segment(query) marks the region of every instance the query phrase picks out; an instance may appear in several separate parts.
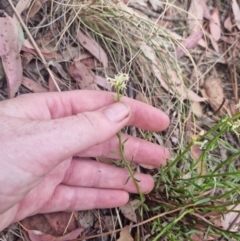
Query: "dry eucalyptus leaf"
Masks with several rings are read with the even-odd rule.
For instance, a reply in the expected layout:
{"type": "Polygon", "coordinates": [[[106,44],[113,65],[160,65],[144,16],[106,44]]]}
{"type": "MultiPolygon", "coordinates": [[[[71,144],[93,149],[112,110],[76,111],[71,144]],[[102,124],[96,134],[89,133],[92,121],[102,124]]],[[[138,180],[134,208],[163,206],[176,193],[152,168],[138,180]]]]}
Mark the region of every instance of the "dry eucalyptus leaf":
{"type": "Polygon", "coordinates": [[[56,61],[61,62],[67,62],[75,58],[78,58],[81,54],[79,47],[67,46],[66,45],[66,50],[63,51],[61,55],[59,55],[56,59],[56,61]]]}
{"type": "Polygon", "coordinates": [[[22,57],[21,55],[22,59],[22,65],[23,69],[26,68],[31,61],[31,60],[35,58],[36,57],[32,54],[27,52],[23,52],[22,57]]]}
{"type": "Polygon", "coordinates": [[[238,29],[240,30],[240,8],[238,4],[237,0],[232,0],[232,8],[235,20],[235,23],[238,29]]]}
{"type": "MultiPolygon", "coordinates": [[[[25,39],[23,42],[23,45],[21,50],[25,52],[30,53],[36,56],[38,56],[38,54],[34,47],[29,40],[25,39]]],[[[48,51],[41,49],[40,50],[43,56],[47,59],[62,59],[61,55],[55,52],[48,51]]]]}
{"type": "Polygon", "coordinates": [[[163,9],[164,9],[163,3],[161,1],[157,0],[149,0],[149,2],[151,5],[154,11],[159,11],[163,9]]]}
{"type": "Polygon", "coordinates": [[[223,36],[222,35],[221,40],[231,45],[234,44],[234,46],[236,46],[239,50],[240,48],[240,43],[239,39],[236,43],[236,36],[232,36],[226,37],[228,36],[223,36]]]}
{"type": "Polygon", "coordinates": [[[30,18],[34,17],[39,11],[42,7],[44,3],[48,1],[49,0],[35,0],[29,11],[28,16],[30,18]]]}
{"type": "Polygon", "coordinates": [[[215,40],[212,35],[208,35],[209,38],[211,42],[213,48],[218,54],[219,52],[219,46],[217,42],[215,40]]]}
{"type": "Polygon", "coordinates": [[[192,112],[193,110],[194,115],[201,119],[203,116],[203,110],[201,104],[198,102],[192,102],[191,106],[192,108],[192,112]]]}
{"type": "Polygon", "coordinates": [[[191,3],[190,7],[188,11],[188,19],[187,21],[188,27],[191,33],[198,31],[202,29],[203,18],[204,14],[204,10],[202,4],[202,0],[193,0],[195,1],[191,1],[191,3]]]}
{"type": "Polygon", "coordinates": [[[32,1],[30,0],[21,0],[17,3],[16,7],[16,11],[17,11],[20,16],[21,14],[24,10],[28,8],[32,1]]]}
{"type": "Polygon", "coordinates": [[[227,29],[231,34],[232,30],[233,24],[230,16],[229,16],[225,19],[224,24],[224,28],[227,29]]]}
{"type": "Polygon", "coordinates": [[[45,88],[39,83],[26,77],[23,77],[22,80],[22,85],[24,86],[34,93],[38,93],[47,92],[49,91],[45,88]]]}
{"type": "Polygon", "coordinates": [[[79,62],[80,60],[80,62],[84,59],[92,57],[93,56],[89,53],[81,53],[76,57],[74,58],[74,62],[79,62]]]}
{"type": "MultiPolygon", "coordinates": [[[[197,160],[202,155],[202,151],[200,145],[195,144],[193,145],[192,145],[190,150],[191,156],[191,157],[193,160],[197,160]]],[[[200,160],[197,164],[197,173],[202,175],[206,174],[207,170],[206,169],[206,161],[204,160],[202,161],[200,163],[200,160]]]]}
{"type": "Polygon", "coordinates": [[[62,212],[55,212],[57,213],[43,214],[39,214],[29,217],[28,217],[21,221],[21,223],[27,231],[31,240],[32,241],[64,241],[69,240],[76,239],[83,230],[82,228],[77,228],[76,221],[73,214],[72,213],[62,212]],[[66,230],[67,234],[63,236],[62,235],[66,230]],[[67,226],[67,231],[66,229],[67,226]]]}
{"type": "MultiPolygon", "coordinates": [[[[192,49],[197,45],[199,41],[202,37],[203,34],[201,30],[194,32],[189,35],[184,41],[183,39],[182,45],[188,50],[192,49]]],[[[180,47],[182,46],[178,46],[176,50],[176,54],[178,58],[180,58],[186,54],[184,50],[180,47]]]]}
{"type": "Polygon", "coordinates": [[[230,102],[228,106],[229,106],[230,112],[232,116],[240,112],[240,107],[237,107],[239,106],[234,103],[234,102],[230,102]]]}
{"type": "Polygon", "coordinates": [[[226,105],[224,105],[219,111],[219,109],[223,102],[225,98],[224,92],[223,91],[221,79],[217,78],[209,78],[205,80],[204,85],[205,92],[209,99],[208,98],[209,103],[214,111],[218,111],[217,115],[222,116],[225,114],[226,114],[226,105]]]}
{"type": "Polygon", "coordinates": [[[147,2],[143,0],[129,0],[128,3],[129,5],[127,6],[134,7],[134,5],[138,5],[144,7],[146,7],[147,9],[148,5],[147,2]]]}
{"type": "Polygon", "coordinates": [[[237,232],[239,227],[240,217],[237,218],[238,214],[239,214],[240,208],[240,204],[236,205],[233,205],[228,208],[229,210],[229,212],[226,212],[221,218],[221,226],[226,230],[227,230],[234,220],[235,220],[235,224],[231,227],[229,231],[236,232],[237,232]],[[238,219],[236,221],[235,218],[236,218],[238,219]],[[233,212],[235,211],[239,211],[237,212],[233,212]]]}
{"type": "MultiPolygon", "coordinates": [[[[191,237],[192,241],[203,241],[205,238],[205,233],[201,231],[198,231],[198,233],[195,233],[191,235],[191,237]]],[[[210,241],[214,239],[210,239],[208,236],[206,240],[206,241],[210,241]]]]}
{"type": "Polygon", "coordinates": [[[29,230],[27,231],[30,239],[32,241],[65,241],[78,239],[76,238],[81,234],[84,229],[83,228],[79,228],[72,231],[71,232],[59,237],[56,237],[49,234],[46,234],[40,231],[36,230],[29,230]]]}
{"type": "Polygon", "coordinates": [[[58,72],[62,77],[63,78],[66,80],[70,80],[69,76],[64,70],[62,66],[62,65],[57,62],[53,60],[50,60],[49,63],[49,65],[54,66],[56,68],[58,72]]]}
{"type": "Polygon", "coordinates": [[[204,13],[203,14],[205,19],[209,20],[210,21],[211,21],[212,17],[210,13],[210,10],[206,3],[207,0],[202,0],[201,3],[204,13]]]}
{"type": "Polygon", "coordinates": [[[131,235],[128,229],[127,228],[123,229],[120,233],[120,238],[116,240],[119,241],[134,241],[134,240],[131,235]]]}
{"type": "Polygon", "coordinates": [[[107,56],[105,52],[99,44],[91,38],[87,36],[80,31],[79,31],[78,35],[78,39],[82,46],[87,50],[97,59],[102,63],[104,68],[107,68],[108,66],[108,60],[107,56]]]}
{"type": "Polygon", "coordinates": [[[100,89],[97,85],[96,81],[96,77],[94,73],[84,65],[82,63],[78,62],[74,62],[73,64],[69,66],[68,71],[70,75],[74,80],[78,82],[81,89],[96,90],[100,90],[100,89]]]}
{"type": "Polygon", "coordinates": [[[107,231],[114,230],[118,221],[117,220],[117,216],[113,215],[110,216],[106,215],[105,217],[105,215],[100,218],[102,219],[98,219],[96,223],[94,224],[94,228],[96,229],[109,230],[107,231]]]}
{"type": "Polygon", "coordinates": [[[87,228],[92,228],[94,224],[95,220],[95,217],[92,211],[90,210],[86,210],[88,211],[79,211],[78,214],[78,222],[80,226],[80,227],[87,228]]]}
{"type": "Polygon", "coordinates": [[[20,50],[22,46],[22,33],[21,35],[22,30],[20,26],[16,20],[7,15],[0,18],[0,30],[1,28],[0,37],[0,56],[2,59],[2,63],[4,70],[8,83],[8,94],[10,98],[13,98],[18,90],[21,84],[22,78],[22,66],[20,54],[20,50]]]}
{"type": "Polygon", "coordinates": [[[139,46],[147,58],[152,61],[152,68],[154,73],[156,77],[159,81],[162,87],[169,92],[175,95],[176,95],[182,100],[188,99],[194,101],[198,102],[205,101],[205,99],[201,97],[196,94],[191,90],[187,90],[183,82],[178,77],[174,71],[168,66],[166,66],[169,77],[168,84],[167,82],[162,75],[158,67],[156,67],[160,65],[157,57],[154,50],[145,43],[143,43],[139,46]]]}
{"type": "Polygon", "coordinates": [[[125,217],[131,221],[136,223],[137,221],[137,217],[135,211],[137,209],[136,205],[138,204],[139,200],[133,200],[129,202],[123,206],[119,207],[119,208],[124,216],[125,217]]]}
{"type": "Polygon", "coordinates": [[[96,81],[97,85],[98,85],[108,90],[109,91],[113,90],[112,89],[111,85],[107,80],[106,78],[96,75],[95,78],[96,76],[96,81]]]}
{"type": "Polygon", "coordinates": [[[212,14],[212,18],[209,25],[211,34],[213,38],[215,41],[219,41],[219,40],[221,37],[221,27],[220,23],[219,12],[218,8],[215,8],[212,14]]]}

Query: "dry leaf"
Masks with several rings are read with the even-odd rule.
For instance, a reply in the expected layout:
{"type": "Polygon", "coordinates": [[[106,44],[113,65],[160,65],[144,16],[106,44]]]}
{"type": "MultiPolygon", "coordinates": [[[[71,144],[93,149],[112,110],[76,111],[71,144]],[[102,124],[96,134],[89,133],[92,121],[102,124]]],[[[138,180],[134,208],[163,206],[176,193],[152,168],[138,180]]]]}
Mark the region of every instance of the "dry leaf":
{"type": "Polygon", "coordinates": [[[94,73],[84,65],[82,63],[78,62],[75,62],[70,65],[68,71],[70,75],[74,80],[78,82],[81,89],[96,90],[100,90],[96,82],[96,77],[94,73]]]}
{"type": "Polygon", "coordinates": [[[61,62],[67,62],[75,58],[80,58],[78,57],[83,55],[81,53],[79,47],[67,46],[66,45],[67,49],[63,51],[61,55],[59,55],[56,59],[56,61],[61,62]]]}
{"type": "Polygon", "coordinates": [[[71,212],[58,212],[54,213],[44,214],[39,214],[26,218],[23,220],[21,222],[25,228],[33,230],[38,230],[44,233],[47,233],[56,236],[60,236],[65,232],[66,226],[67,228],[66,232],[71,232],[77,228],[76,223],[76,221],[74,215],[73,216],[71,212]]]}
{"type": "Polygon", "coordinates": [[[159,63],[157,57],[153,49],[144,43],[143,42],[140,46],[141,49],[147,58],[149,58],[152,62],[152,68],[155,75],[163,88],[173,94],[178,96],[181,100],[187,99],[198,102],[205,101],[205,99],[199,96],[192,91],[191,90],[187,90],[183,82],[179,79],[174,71],[168,66],[166,66],[167,70],[166,70],[169,76],[169,82],[171,82],[167,84],[160,72],[159,67],[158,69],[159,63]]]}
{"type": "Polygon", "coordinates": [[[31,60],[35,58],[36,57],[32,54],[27,52],[23,52],[22,57],[22,64],[23,70],[26,66],[27,68],[27,66],[31,61],[31,60]]]}
{"type": "Polygon", "coordinates": [[[6,76],[8,83],[8,94],[10,98],[13,98],[18,90],[21,84],[22,78],[22,65],[20,55],[20,51],[22,44],[21,28],[15,20],[7,15],[0,18],[0,30],[1,28],[0,37],[0,55],[2,59],[2,63],[6,76]]]}
{"type": "MultiPolygon", "coordinates": [[[[199,41],[202,37],[203,34],[201,30],[194,32],[189,35],[184,41],[183,39],[182,45],[188,50],[192,49],[197,45],[199,41]]],[[[178,58],[180,58],[185,55],[185,51],[180,47],[182,46],[178,46],[176,50],[176,54],[178,58]]]]}
{"type": "Polygon", "coordinates": [[[204,84],[204,88],[206,93],[209,98],[209,100],[208,100],[212,108],[215,112],[218,111],[217,115],[222,116],[225,114],[226,114],[226,108],[227,110],[226,104],[219,110],[220,107],[224,101],[225,97],[223,90],[222,85],[221,79],[217,78],[209,78],[205,80],[204,84]]]}
{"type": "Polygon", "coordinates": [[[232,0],[232,8],[235,20],[235,23],[238,29],[240,30],[240,10],[239,6],[237,2],[237,0],[232,0]]]}
{"type": "Polygon", "coordinates": [[[136,6],[139,6],[147,8],[148,6],[147,2],[143,0],[131,0],[128,2],[128,6],[133,7],[135,9],[136,6]]]}
{"type": "Polygon", "coordinates": [[[135,206],[138,204],[139,200],[133,200],[129,202],[123,206],[119,207],[119,208],[124,216],[125,217],[131,221],[136,223],[137,221],[137,217],[135,211],[137,207],[135,206]]]}
{"type": "Polygon", "coordinates": [[[209,37],[212,45],[214,49],[218,54],[219,52],[219,45],[217,43],[214,39],[212,35],[207,36],[209,37]]]}
{"type": "Polygon", "coordinates": [[[53,60],[51,60],[50,62],[49,60],[49,65],[54,66],[57,70],[58,72],[62,77],[63,78],[66,80],[70,80],[69,76],[64,70],[62,66],[57,62],[53,60]]]}
{"type": "Polygon", "coordinates": [[[117,216],[113,215],[110,216],[106,215],[107,216],[103,215],[105,216],[101,216],[101,219],[97,219],[97,222],[95,222],[94,227],[96,229],[106,230],[111,231],[109,230],[114,230],[116,226],[115,225],[117,221],[117,216]]]}
{"type": "Polygon", "coordinates": [[[81,234],[84,229],[82,228],[78,228],[72,231],[71,232],[59,237],[55,237],[49,234],[44,234],[43,232],[36,230],[29,230],[27,231],[30,239],[32,241],[65,241],[78,239],[76,238],[81,234]]]}
{"type": "Polygon", "coordinates": [[[188,27],[191,33],[197,32],[198,31],[202,29],[203,18],[204,12],[202,4],[202,0],[193,0],[195,1],[191,1],[191,3],[190,7],[188,11],[188,19],[187,21],[188,27]]]}
{"type": "Polygon", "coordinates": [[[228,107],[230,110],[230,112],[232,116],[240,112],[240,107],[237,107],[239,106],[234,103],[235,102],[230,102],[228,106],[228,107]]]}
{"type": "MultiPolygon", "coordinates": [[[[29,40],[25,39],[23,42],[22,48],[21,50],[25,52],[30,53],[36,56],[38,56],[38,55],[37,51],[36,51],[34,46],[31,44],[29,40]]],[[[61,55],[55,52],[47,51],[40,48],[40,50],[43,56],[47,59],[63,59],[61,55]]],[[[60,60],[59,62],[61,62],[60,60]]]]}
{"type": "Polygon", "coordinates": [[[202,107],[199,102],[192,102],[191,106],[192,108],[192,112],[193,110],[194,115],[201,119],[203,116],[203,111],[202,107]]]}
{"type": "Polygon", "coordinates": [[[134,241],[134,240],[131,235],[129,231],[130,230],[126,228],[124,229],[120,232],[120,238],[116,240],[119,241],[134,241]]]}
{"type": "Polygon", "coordinates": [[[151,5],[154,11],[159,11],[164,9],[163,3],[158,0],[149,0],[149,2],[151,5]]]}
{"type": "Polygon", "coordinates": [[[85,35],[80,31],[79,31],[78,35],[78,39],[82,46],[87,50],[97,59],[102,63],[104,68],[107,68],[108,66],[108,60],[107,56],[105,52],[99,44],[91,38],[85,35]]]}
{"type": "Polygon", "coordinates": [[[220,23],[219,12],[218,8],[215,8],[212,14],[212,18],[209,25],[211,34],[213,38],[215,41],[219,41],[219,40],[221,37],[221,27],[220,23]]]}
{"type": "MultiPolygon", "coordinates": [[[[202,155],[202,151],[200,145],[195,144],[194,143],[191,147],[190,151],[192,159],[195,160],[197,160],[202,155]]],[[[204,160],[202,161],[197,163],[197,173],[202,175],[206,174],[206,161],[204,160]]]]}
{"type": "Polygon", "coordinates": [[[235,225],[233,225],[229,231],[236,232],[237,232],[239,227],[240,217],[237,218],[238,214],[239,214],[240,208],[240,204],[236,205],[233,205],[229,207],[229,212],[228,212],[221,217],[221,226],[226,230],[227,230],[234,220],[235,220],[235,225]],[[234,213],[230,210],[236,211],[234,213]],[[236,218],[238,219],[236,221],[235,218],[236,218]]]}
{"type": "Polygon", "coordinates": [[[85,228],[85,229],[88,228],[92,228],[94,224],[95,220],[95,218],[94,213],[90,210],[86,210],[88,211],[79,211],[78,214],[78,220],[79,226],[85,228]]]}
{"type": "Polygon", "coordinates": [[[34,93],[48,92],[48,90],[46,89],[39,83],[26,77],[23,77],[22,80],[22,85],[24,86],[34,93]]]}
{"type": "Polygon", "coordinates": [[[204,18],[210,21],[211,21],[212,17],[210,13],[209,7],[207,6],[206,1],[208,0],[203,0],[199,3],[202,5],[203,10],[203,14],[204,18]]]}
{"type": "Polygon", "coordinates": [[[33,1],[29,0],[21,0],[17,3],[16,7],[16,11],[17,11],[20,16],[22,12],[29,7],[31,2],[33,1]]]}
{"type": "Polygon", "coordinates": [[[80,62],[85,59],[88,58],[92,57],[92,55],[88,53],[81,53],[76,57],[74,58],[74,62],[76,62],[80,61],[80,62]]]}
{"type": "Polygon", "coordinates": [[[29,11],[28,16],[30,18],[34,17],[39,11],[42,7],[44,3],[48,1],[49,0],[35,0],[29,11]]]}
{"type": "Polygon", "coordinates": [[[227,37],[226,36],[222,36],[221,39],[222,40],[227,43],[231,45],[234,44],[239,50],[240,48],[240,41],[238,41],[240,40],[236,41],[236,37],[235,36],[231,36],[227,37]]]}
{"type": "MultiPolygon", "coordinates": [[[[197,232],[199,233],[195,233],[191,235],[191,239],[194,241],[203,241],[205,237],[204,236],[204,232],[197,232]]],[[[207,241],[210,241],[208,238],[207,241]]]]}
{"type": "Polygon", "coordinates": [[[208,48],[208,46],[205,40],[204,39],[200,39],[198,43],[198,45],[204,48],[208,48]]]}
{"type": "Polygon", "coordinates": [[[230,16],[229,16],[225,19],[224,24],[225,29],[226,29],[230,32],[232,32],[232,28],[233,26],[232,21],[230,16]]]}
{"type": "Polygon", "coordinates": [[[113,90],[112,89],[111,85],[107,80],[106,78],[96,75],[96,77],[95,75],[97,85],[98,85],[108,90],[109,91],[113,90]]]}
{"type": "Polygon", "coordinates": [[[82,63],[87,67],[93,69],[95,68],[96,70],[96,67],[101,67],[101,63],[92,57],[88,58],[85,58],[80,61],[82,63]]]}

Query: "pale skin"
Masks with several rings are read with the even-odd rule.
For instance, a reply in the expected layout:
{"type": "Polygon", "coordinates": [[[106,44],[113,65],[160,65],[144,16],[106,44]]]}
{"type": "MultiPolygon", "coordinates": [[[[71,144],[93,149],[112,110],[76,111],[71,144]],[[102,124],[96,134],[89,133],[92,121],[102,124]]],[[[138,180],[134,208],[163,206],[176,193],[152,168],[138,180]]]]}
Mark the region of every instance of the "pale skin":
{"type": "MultiPolygon", "coordinates": [[[[162,111],[140,102],[124,97],[120,98],[122,103],[115,103],[113,93],[92,91],[71,91],[62,93],[27,94],[14,99],[0,102],[0,202],[0,230],[13,223],[35,214],[62,211],[85,210],[97,208],[109,208],[121,206],[128,202],[129,193],[137,193],[136,187],[132,179],[125,183],[129,175],[127,170],[92,160],[89,157],[100,157],[121,158],[110,152],[120,150],[116,133],[125,126],[134,126],[151,131],[160,131],[166,129],[169,124],[169,119],[162,111]]],[[[166,160],[170,157],[168,150],[158,145],[133,137],[123,135],[124,139],[129,138],[125,145],[125,155],[130,161],[133,155],[135,162],[158,167],[166,164],[166,160]]],[[[149,175],[137,173],[136,178],[140,180],[139,185],[143,193],[149,193],[154,187],[154,179],[149,175]]]]}

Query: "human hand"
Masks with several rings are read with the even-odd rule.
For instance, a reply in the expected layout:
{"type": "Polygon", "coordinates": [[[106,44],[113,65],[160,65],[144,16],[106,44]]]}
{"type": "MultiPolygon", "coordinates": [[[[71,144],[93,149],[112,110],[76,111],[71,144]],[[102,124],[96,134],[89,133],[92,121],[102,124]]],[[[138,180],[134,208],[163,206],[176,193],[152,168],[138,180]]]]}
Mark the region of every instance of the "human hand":
{"type": "MultiPolygon", "coordinates": [[[[120,129],[127,125],[131,125],[151,131],[161,131],[169,125],[169,119],[164,113],[157,109],[140,102],[124,97],[120,98],[123,103],[115,103],[112,92],[87,91],[83,90],[59,93],[29,94],[20,96],[14,99],[0,102],[0,141],[1,145],[0,152],[0,231],[12,223],[35,214],[61,211],[84,210],[98,208],[109,208],[124,205],[128,200],[130,192],[137,192],[135,184],[131,179],[125,184],[129,174],[127,170],[91,160],[87,157],[103,157],[121,158],[110,152],[119,150],[118,141],[116,134],[120,129]]],[[[155,166],[164,165],[169,156],[169,152],[162,147],[134,137],[123,135],[123,140],[129,138],[125,145],[125,155],[130,161],[133,155],[135,162],[155,166]]],[[[143,193],[151,191],[154,185],[153,177],[136,172],[136,178],[140,181],[139,185],[143,193]]]]}

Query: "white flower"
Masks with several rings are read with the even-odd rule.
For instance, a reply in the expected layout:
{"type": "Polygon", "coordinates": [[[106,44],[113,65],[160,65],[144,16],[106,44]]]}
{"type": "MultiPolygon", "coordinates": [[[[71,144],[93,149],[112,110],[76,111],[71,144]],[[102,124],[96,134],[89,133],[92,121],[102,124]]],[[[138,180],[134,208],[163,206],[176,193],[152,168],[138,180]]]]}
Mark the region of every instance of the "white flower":
{"type": "Polygon", "coordinates": [[[114,76],[116,77],[113,78],[107,77],[107,79],[111,85],[112,86],[119,90],[123,90],[126,89],[127,83],[129,79],[129,78],[128,74],[120,73],[114,76]]]}

